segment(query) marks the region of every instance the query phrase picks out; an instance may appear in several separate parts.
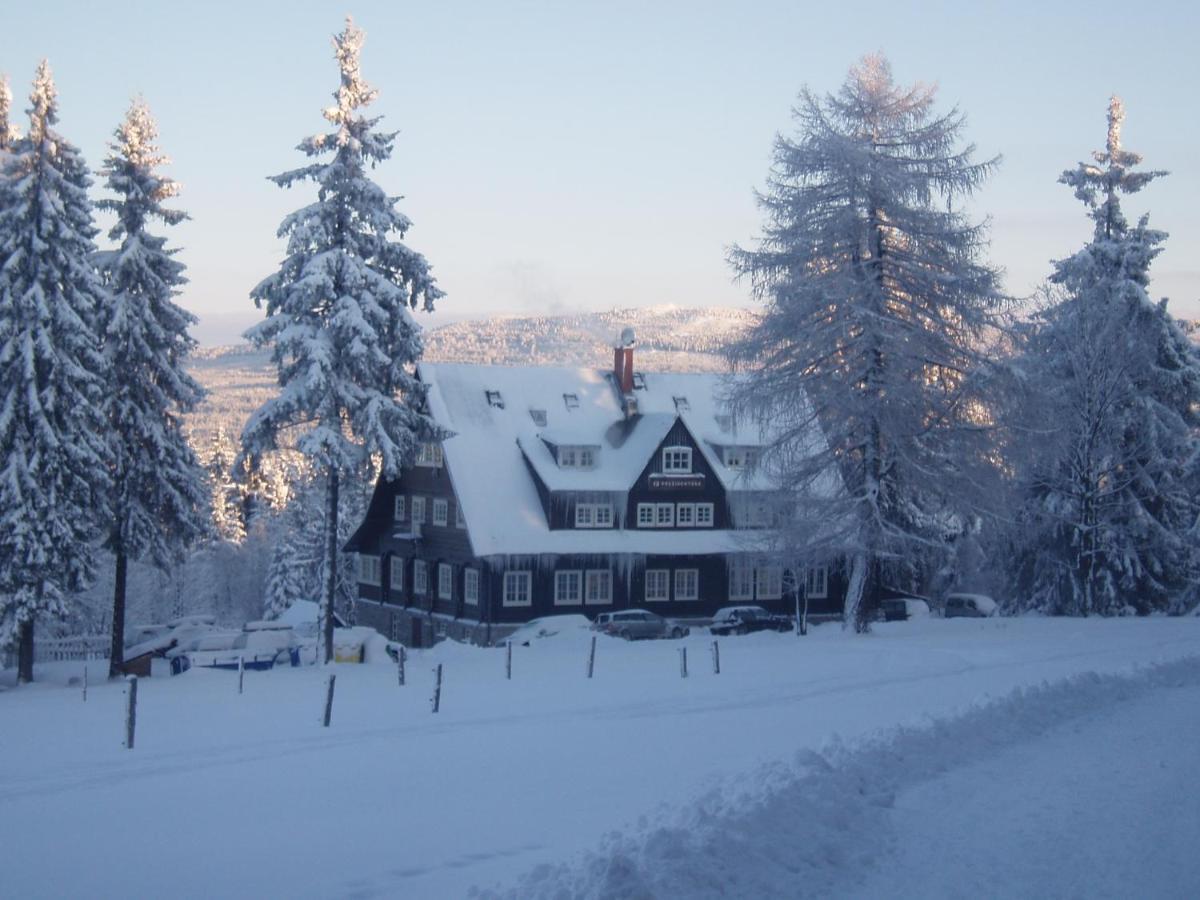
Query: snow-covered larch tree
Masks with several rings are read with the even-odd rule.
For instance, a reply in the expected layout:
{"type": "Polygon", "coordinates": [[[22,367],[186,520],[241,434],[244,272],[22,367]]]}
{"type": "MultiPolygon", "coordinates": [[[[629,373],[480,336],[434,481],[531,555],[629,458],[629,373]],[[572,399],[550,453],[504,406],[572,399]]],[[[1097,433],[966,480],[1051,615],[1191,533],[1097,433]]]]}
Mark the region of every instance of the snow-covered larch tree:
{"type": "Polygon", "coordinates": [[[326,518],[325,659],[332,660],[332,614],[337,582],[339,478],[369,455],[377,456],[387,477],[395,477],[415,456],[420,443],[440,437],[435,424],[422,411],[424,392],[412,369],[423,349],[420,331],[409,311],[420,306],[429,311],[440,294],[425,258],[401,242],[412,223],[366,171],[390,158],[395,134],[375,131],[378,119],[363,116],[360,110],[374,100],[377,93],[363,81],[358,67],[364,34],[349,20],[333,41],[342,79],[333,106],[323,111],[334,130],[304,140],[298,148],[311,157],[332,157],[272,178],[281,188],[309,180],[317,185],[317,200],[286,217],[278,232],[289,241],[281,269],[258,285],[251,295],[268,317],[246,335],[257,345],[270,345],[282,392],[255,412],[242,434],[245,456],[276,450],[281,432],[294,428],[300,433],[295,445],[327,475],[326,518]]]}
{"type": "Polygon", "coordinates": [[[1131,226],[1121,209],[1121,194],[1135,194],[1164,171],[1134,171],[1142,158],[1121,146],[1123,106],[1115,96],[1109,104],[1106,148],[1059,177],[1085,205],[1094,225],[1093,238],[1077,253],[1055,263],[1046,305],[1034,319],[1020,368],[1031,383],[1031,398],[1023,416],[1036,439],[1026,477],[1027,501],[1021,523],[1025,551],[1016,595],[1023,606],[1076,615],[1178,610],[1195,595],[1200,564],[1196,530],[1200,509],[1200,355],[1167,311],[1166,301],[1153,302],[1148,293],[1150,267],[1167,235],[1150,227],[1147,215],[1131,226]]]}
{"type": "Polygon", "coordinates": [[[763,316],[731,353],[746,375],[734,387],[735,406],[779,429],[762,463],[790,501],[782,516],[782,552],[788,561],[846,562],[848,579],[846,619],[863,631],[884,584],[927,577],[919,561],[936,558],[949,535],[964,528],[967,471],[982,459],[977,371],[988,363],[980,349],[1004,306],[996,270],[985,262],[986,228],[968,221],[958,204],[981,184],[996,161],[972,162],[974,147],[959,143],[965,120],[957,110],[936,114],[934,88],[897,86],[887,60],[877,54],[862,59],[836,94],[822,97],[803,89],[793,111],[797,134],[777,137],[769,186],[758,198],[767,219],[756,249],[734,248],[730,261],[765,306],[763,316]]]}
{"type": "Polygon", "coordinates": [[[118,248],[97,254],[96,260],[109,294],[98,312],[107,379],[104,406],[109,429],[112,483],[110,520],[105,543],[116,559],[109,677],[117,677],[122,669],[128,561],[145,559],[162,569],[181,559],[182,551],[205,531],[209,512],[205,474],[183,432],[183,416],[195,409],[205,392],[184,368],[184,360],[195,345],[187,330],[197,319],[173,301],[186,280],[175,250],[167,248],[165,238],[149,231],[154,221],[173,226],[187,218],[184,212],[163,205],[180,191],[176,182],[156,171],[169,161],[156,146],[157,126],[145,103],[136,99],[116,131],[102,170],[106,186],[116,197],[99,201],[97,207],[114,213],[117,221],[108,234],[118,248]]]}
{"type": "Polygon", "coordinates": [[[15,142],[0,174],[0,391],[0,645],[18,641],[18,680],[32,681],[35,620],[67,613],[65,594],[82,588],[94,570],[93,542],[106,504],[108,459],[101,405],[104,364],[99,348],[96,315],[105,292],[92,264],[95,229],[87,190],[91,182],[79,151],[52,129],[57,120],[56,93],[49,65],[43,60],[32,88],[29,133],[15,142]]]}

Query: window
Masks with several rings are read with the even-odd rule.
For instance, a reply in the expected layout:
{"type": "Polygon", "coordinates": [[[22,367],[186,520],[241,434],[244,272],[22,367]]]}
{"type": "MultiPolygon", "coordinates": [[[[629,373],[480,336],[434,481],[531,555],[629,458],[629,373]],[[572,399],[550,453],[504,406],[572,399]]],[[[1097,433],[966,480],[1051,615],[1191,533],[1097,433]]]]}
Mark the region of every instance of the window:
{"type": "Polygon", "coordinates": [[[452,565],[445,563],[441,563],[438,567],[438,598],[442,600],[453,600],[453,574],[452,565]]]}
{"type": "Polygon", "coordinates": [[[359,581],[364,584],[375,585],[381,585],[381,561],[379,556],[375,555],[360,554],[358,558],[359,560],[359,581]]]}
{"type": "Polygon", "coordinates": [[[416,466],[433,467],[442,467],[444,462],[442,446],[438,443],[421,443],[416,462],[416,466]]]}
{"type": "Polygon", "coordinates": [[[753,580],[754,573],[752,568],[743,562],[735,562],[729,568],[729,600],[753,600],[754,585],[753,580]]]}
{"type": "Polygon", "coordinates": [[[446,499],[442,498],[436,498],[433,500],[432,513],[432,520],[434,525],[442,526],[446,526],[448,521],[448,503],[446,499]]]}
{"type": "Polygon", "coordinates": [[[692,473],[692,451],[690,447],[668,447],[663,449],[663,462],[662,469],[664,473],[692,473]]]}
{"type": "Polygon", "coordinates": [[[634,390],[644,390],[646,387],[646,383],[644,374],[640,372],[634,372],[632,376],[632,382],[634,390]]]}
{"type": "Polygon", "coordinates": [[[504,576],[502,602],[504,607],[524,607],[531,606],[531,572],[506,572],[504,576]]]}
{"type": "Polygon", "coordinates": [[[645,570],[645,602],[664,602],[669,600],[669,571],[665,569],[645,570]]]}
{"type": "Polygon", "coordinates": [[[596,448],[589,446],[559,446],[558,451],[558,461],[560,468],[590,469],[595,468],[596,448]]]}
{"type": "Polygon", "coordinates": [[[611,504],[603,503],[577,503],[575,513],[575,527],[580,528],[611,528],[613,523],[613,513],[611,504]]]}
{"type": "Polygon", "coordinates": [[[413,565],[413,594],[424,596],[428,590],[428,575],[426,562],[422,560],[414,560],[413,565]]]}
{"type": "Polygon", "coordinates": [[[466,521],[462,509],[461,502],[456,501],[455,513],[456,527],[462,529],[466,529],[466,521]]]}
{"type": "Polygon", "coordinates": [[[502,409],[504,408],[504,403],[500,391],[496,390],[485,390],[485,394],[488,405],[491,407],[502,409]]]}
{"type": "Polygon", "coordinates": [[[394,521],[404,521],[406,514],[406,499],[405,495],[396,495],[394,499],[394,521]]]}
{"type": "Polygon", "coordinates": [[[674,517],[675,505],[671,503],[660,503],[656,504],[655,517],[655,527],[661,528],[674,526],[674,517]]]}
{"type": "Polygon", "coordinates": [[[464,600],[467,605],[472,605],[477,606],[479,603],[479,573],[477,569],[467,567],[464,571],[464,588],[463,592],[464,600]]]}
{"type": "Polygon", "coordinates": [[[752,468],[757,465],[759,457],[759,449],[755,447],[735,446],[729,446],[724,449],[724,462],[727,467],[734,469],[752,468]]]}
{"type": "Polygon", "coordinates": [[[531,408],[529,411],[531,418],[535,424],[540,427],[545,427],[547,424],[547,411],[544,409],[537,409],[531,408]]]}
{"type": "Polygon", "coordinates": [[[594,449],[587,447],[581,447],[579,450],[579,467],[582,469],[594,469],[595,461],[594,449]]]}
{"type": "Polygon", "coordinates": [[[389,565],[389,579],[390,591],[394,594],[399,594],[403,591],[404,583],[405,558],[392,555],[389,565]]]}
{"type": "Polygon", "coordinates": [[[682,503],[677,504],[676,517],[676,523],[678,527],[693,527],[695,524],[695,504],[691,503],[682,503]]]}
{"type": "Polygon", "coordinates": [[[805,583],[805,596],[812,599],[825,599],[828,595],[828,571],[826,566],[817,566],[807,568],[805,583]]]}
{"type": "Polygon", "coordinates": [[[782,595],[782,567],[775,565],[767,565],[756,568],[757,600],[768,600],[779,599],[782,595]]]}
{"type": "Polygon", "coordinates": [[[583,574],[580,570],[573,571],[559,571],[555,573],[555,590],[554,601],[555,605],[581,605],[583,601],[583,574]]]}
{"type": "Polygon", "coordinates": [[[425,521],[425,498],[420,496],[413,496],[411,499],[411,522],[415,525],[423,524],[425,521]]]}
{"type": "Polygon", "coordinates": [[[639,528],[646,527],[654,527],[655,519],[655,504],[651,503],[639,503],[637,506],[637,525],[639,528]]]}
{"type": "Polygon", "coordinates": [[[579,399],[577,393],[564,393],[563,398],[566,409],[571,410],[579,408],[579,399]]]}
{"type": "Polygon", "coordinates": [[[673,399],[675,408],[677,412],[684,412],[690,410],[690,405],[686,396],[674,396],[673,399]]]}
{"type": "Polygon", "coordinates": [[[674,588],[676,601],[693,601],[698,599],[698,569],[676,569],[675,574],[675,583],[674,588]]]}
{"type": "Polygon", "coordinates": [[[611,572],[607,570],[587,570],[585,580],[585,604],[612,604],[612,585],[611,572]]]}
{"type": "Polygon", "coordinates": [[[713,527],[714,521],[714,505],[711,503],[697,503],[695,506],[695,525],[698,527],[713,527]]]}

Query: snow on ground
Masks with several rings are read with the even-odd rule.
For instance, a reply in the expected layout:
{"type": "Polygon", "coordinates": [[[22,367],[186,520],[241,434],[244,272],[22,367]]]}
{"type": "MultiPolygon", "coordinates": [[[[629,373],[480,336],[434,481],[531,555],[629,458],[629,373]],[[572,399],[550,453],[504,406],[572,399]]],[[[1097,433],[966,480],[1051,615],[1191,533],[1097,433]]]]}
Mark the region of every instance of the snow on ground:
{"type": "Polygon", "coordinates": [[[1151,884],[1150,895],[1196,894],[1197,870],[1166,850],[1177,833],[1196,845],[1200,800],[1194,783],[1200,732],[1194,712],[1200,672],[1200,619],[1072,620],[1024,619],[889,622],[864,639],[824,625],[805,638],[771,633],[720,640],[722,674],[712,675],[708,636],[634,644],[600,638],[594,679],[585,679],[587,635],[565,634],[514,649],[513,681],[504,680],[504,652],[448,644],[410,654],[405,688],[391,665],[338,665],[332,728],[319,726],[326,668],[247,673],[245,695],[236,694],[236,673],[200,671],[141,681],[136,750],[121,749],[122,685],[93,684],[85,704],[64,666],[46,668],[47,682],[0,692],[0,896],[43,897],[169,893],[176,897],[281,894],[304,897],[436,897],[552,894],[561,888],[580,895],[765,894],[936,895],[1121,894],[1123,886],[1151,884]],[[433,665],[445,665],[441,713],[429,713],[433,665]],[[679,678],[678,647],[689,648],[689,678],[679,678]]]}

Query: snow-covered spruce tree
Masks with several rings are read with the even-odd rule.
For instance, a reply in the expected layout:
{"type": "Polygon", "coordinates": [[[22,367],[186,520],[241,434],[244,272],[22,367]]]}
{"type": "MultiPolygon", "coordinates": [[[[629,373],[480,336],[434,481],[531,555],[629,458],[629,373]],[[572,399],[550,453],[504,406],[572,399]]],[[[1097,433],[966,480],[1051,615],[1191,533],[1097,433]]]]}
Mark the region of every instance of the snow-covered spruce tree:
{"type": "Polygon", "coordinates": [[[332,660],[332,612],[337,581],[339,476],[359,466],[366,455],[377,455],[384,473],[392,478],[414,457],[420,443],[439,437],[435,424],[421,410],[425,395],[411,368],[422,352],[421,334],[409,311],[421,305],[429,311],[440,294],[424,257],[401,242],[411,223],[396,207],[396,201],[369,178],[366,170],[390,158],[395,135],[375,131],[377,121],[358,112],[377,95],[362,79],[358,68],[363,35],[348,19],[345,30],[333,39],[342,80],[333,105],[323,113],[335,130],[303,140],[299,148],[310,157],[333,156],[272,178],[283,188],[306,180],[317,184],[317,200],[285,218],[278,233],[288,239],[287,254],[278,272],[258,285],[251,294],[268,318],[246,334],[257,345],[271,345],[282,392],[254,413],[243,433],[244,454],[250,456],[276,449],[281,430],[298,428],[297,447],[327,475],[325,659],[332,660]]]}
{"type": "Polygon", "coordinates": [[[234,468],[237,452],[233,441],[223,427],[219,427],[213,439],[206,462],[210,482],[212,529],[218,539],[237,544],[245,540],[246,530],[243,515],[243,501],[241,488],[234,478],[234,468]]]}
{"type": "Polygon", "coordinates": [[[157,126],[145,102],[135,100],[117,129],[102,171],[106,186],[116,197],[99,201],[96,207],[113,212],[117,220],[108,235],[119,247],[96,254],[96,261],[109,295],[98,311],[107,380],[104,407],[109,429],[112,483],[111,518],[104,545],[116,558],[109,677],[121,675],[128,561],[146,559],[162,569],[181,559],[182,551],[205,532],[209,510],[204,471],[185,436],[182,417],[196,408],[205,391],[184,369],[184,360],[195,344],[187,330],[197,319],[172,301],[186,280],[175,250],[166,248],[165,238],[148,231],[154,220],[172,226],[186,219],[186,213],[162,205],[180,191],[176,183],[155,170],[169,161],[156,146],[157,126]]]}
{"type": "Polygon", "coordinates": [[[933,88],[896,86],[887,60],[870,55],[853,69],[837,94],[819,97],[803,89],[794,110],[796,136],[777,136],[769,187],[758,199],[767,219],[756,249],[733,248],[730,263],[766,306],[762,318],[731,351],[746,376],[733,389],[734,406],[781,429],[763,464],[789,500],[777,549],[790,564],[846,561],[849,581],[845,618],[864,631],[883,585],[924,578],[915,561],[932,568],[948,537],[964,527],[970,470],[984,460],[976,370],[988,364],[979,347],[1004,306],[996,270],[981,260],[987,243],[984,226],[970,223],[955,203],[978,188],[995,162],[972,162],[973,146],[960,146],[964,117],[956,110],[936,115],[933,88]]]}
{"type": "Polygon", "coordinates": [[[18,641],[18,680],[32,680],[34,627],[38,618],[66,614],[66,593],[80,589],[93,576],[93,543],[106,500],[108,463],[101,403],[104,364],[98,345],[96,315],[105,290],[92,266],[94,228],[87,190],[91,182],[79,152],[52,129],[57,120],[55,89],[48,63],[42,61],[32,89],[29,134],[14,143],[0,176],[0,399],[0,645],[18,641]]]}
{"type": "Polygon", "coordinates": [[[12,95],[7,76],[0,73],[0,155],[9,150],[19,137],[19,132],[11,120],[11,107],[12,95]]]}
{"type": "Polygon", "coordinates": [[[1200,355],[1167,311],[1165,300],[1155,304],[1147,293],[1150,266],[1167,235],[1149,227],[1147,215],[1131,226],[1121,210],[1120,194],[1133,194],[1164,172],[1134,170],[1142,158],[1121,147],[1122,105],[1115,96],[1109,104],[1107,148],[1059,177],[1087,207],[1094,224],[1093,238],[1077,253],[1055,263],[1047,303],[1034,320],[1021,365],[1038,396],[1027,406],[1025,418],[1038,436],[1027,475],[1027,501],[1021,525],[1025,540],[1019,585],[1013,593],[1028,606],[1056,613],[1080,615],[1180,609],[1193,592],[1200,570],[1196,529],[1200,507],[1200,355]]]}

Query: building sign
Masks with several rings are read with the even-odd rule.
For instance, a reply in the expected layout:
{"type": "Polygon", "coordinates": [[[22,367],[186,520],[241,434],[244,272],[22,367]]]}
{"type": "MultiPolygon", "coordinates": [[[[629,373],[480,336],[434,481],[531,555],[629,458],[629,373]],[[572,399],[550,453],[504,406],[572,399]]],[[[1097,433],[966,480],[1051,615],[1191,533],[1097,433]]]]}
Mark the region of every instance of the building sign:
{"type": "Polygon", "coordinates": [[[656,490],[702,489],[705,484],[705,477],[702,473],[684,474],[661,474],[655,473],[650,475],[649,482],[649,488],[656,490]]]}

